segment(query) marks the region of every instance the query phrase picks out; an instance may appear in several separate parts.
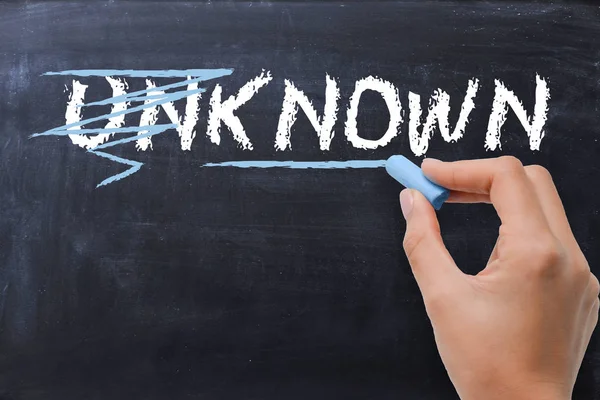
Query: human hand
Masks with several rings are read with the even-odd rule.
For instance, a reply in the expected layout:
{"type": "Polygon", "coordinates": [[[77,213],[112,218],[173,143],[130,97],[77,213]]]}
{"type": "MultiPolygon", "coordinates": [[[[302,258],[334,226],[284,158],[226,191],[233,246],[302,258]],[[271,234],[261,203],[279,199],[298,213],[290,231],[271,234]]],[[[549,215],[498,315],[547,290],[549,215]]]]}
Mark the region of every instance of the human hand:
{"type": "Polygon", "coordinates": [[[540,166],[524,166],[514,157],[501,157],[495,159],[448,162],[426,159],[422,166],[425,176],[452,191],[448,202],[470,203],[481,202],[493,204],[501,220],[498,239],[485,269],[475,276],[462,273],[444,246],[435,212],[429,202],[416,190],[403,190],[400,196],[403,212],[407,221],[404,247],[424,300],[442,360],[459,395],[464,400],[526,399],[545,400],[570,400],[577,374],[592,333],[598,321],[599,295],[600,285],[593,274],[572,233],[561,202],[549,173],[540,166]]]}

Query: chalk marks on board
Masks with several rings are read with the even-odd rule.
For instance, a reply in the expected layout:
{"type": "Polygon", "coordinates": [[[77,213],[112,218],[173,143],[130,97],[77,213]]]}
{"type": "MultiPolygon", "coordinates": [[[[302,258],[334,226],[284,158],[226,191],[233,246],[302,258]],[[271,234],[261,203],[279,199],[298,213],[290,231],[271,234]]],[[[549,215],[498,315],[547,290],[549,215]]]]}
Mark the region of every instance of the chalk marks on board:
{"type": "Polygon", "coordinates": [[[435,128],[436,120],[442,137],[445,141],[450,143],[455,142],[462,138],[471,113],[475,107],[474,99],[479,88],[479,80],[475,79],[469,80],[466,92],[461,108],[458,120],[451,135],[449,125],[450,101],[450,97],[448,93],[440,89],[436,89],[431,97],[428,113],[424,125],[419,133],[419,128],[421,124],[421,96],[410,91],[408,95],[409,105],[409,141],[411,149],[415,155],[423,155],[428,151],[429,142],[435,128]]]}
{"type": "Polygon", "coordinates": [[[235,111],[252,98],[257,93],[259,89],[267,85],[272,79],[271,73],[263,71],[260,75],[252,79],[242,86],[236,95],[232,95],[225,101],[222,100],[222,89],[221,85],[217,84],[211,96],[207,127],[207,135],[214,144],[219,145],[221,127],[223,123],[228,126],[234,138],[242,149],[248,150],[252,150],[253,146],[246,134],[243,126],[238,116],[235,115],[235,111]]]}
{"type": "MultiPolygon", "coordinates": [[[[66,105],[65,124],[31,136],[68,136],[74,144],[95,155],[129,166],[127,170],[103,180],[97,186],[104,186],[127,177],[139,171],[143,163],[106,152],[108,148],[134,142],[138,151],[152,150],[152,137],[173,129],[178,133],[182,150],[189,151],[195,138],[199,117],[201,95],[207,90],[199,85],[233,74],[233,69],[191,69],[187,70],[73,70],[45,73],[46,76],[69,76],[71,80],[70,95],[66,105]],[[86,103],[85,98],[91,84],[83,80],[92,77],[102,77],[111,88],[112,96],[103,100],[86,103]],[[83,119],[83,108],[111,105],[110,113],[83,119]],[[128,92],[130,79],[144,79],[145,89],[128,92]],[[125,115],[139,113],[139,125],[125,127],[125,115]],[[164,111],[170,123],[157,124],[160,109],[164,111]],[[184,114],[180,115],[174,103],[186,99],[184,114]],[[103,128],[96,129],[83,127],[99,121],[107,121],[103,128]],[[173,83],[158,85],[157,79],[180,80],[173,83]]],[[[355,148],[371,150],[387,146],[401,131],[404,115],[400,93],[393,83],[378,77],[369,76],[356,81],[353,94],[349,97],[344,128],[346,140],[355,148]],[[378,93],[386,104],[390,117],[387,131],[378,139],[368,139],[361,136],[356,122],[362,94],[367,91],[378,93]]],[[[480,84],[478,79],[473,78],[468,81],[457,121],[451,133],[449,117],[451,111],[449,94],[440,88],[435,90],[429,100],[427,115],[423,119],[420,94],[408,92],[408,132],[410,149],[417,156],[425,155],[436,126],[447,143],[457,142],[463,137],[472,112],[476,109],[476,99],[480,84]]],[[[285,90],[273,145],[276,151],[291,151],[292,128],[301,108],[318,136],[320,150],[326,154],[334,137],[334,128],[339,118],[341,99],[338,80],[326,73],[325,78],[325,102],[322,114],[317,111],[311,99],[290,80],[285,79],[285,90]]],[[[547,117],[550,92],[546,79],[536,75],[535,103],[532,114],[528,113],[519,97],[497,78],[484,146],[488,150],[500,149],[501,130],[506,120],[509,109],[513,110],[528,136],[531,150],[539,150],[547,117]]],[[[223,86],[216,82],[209,101],[206,136],[214,145],[221,145],[222,126],[226,126],[240,148],[250,151],[254,149],[253,143],[246,133],[242,121],[236,112],[274,79],[271,72],[263,70],[260,74],[249,80],[227,99],[222,98],[223,86]]],[[[206,163],[206,167],[327,169],[334,168],[382,168],[386,160],[363,160],[303,162],[299,161],[249,161],[206,163]]]]}
{"type": "Polygon", "coordinates": [[[297,89],[293,82],[287,79],[285,81],[285,93],[279,120],[275,137],[275,150],[284,150],[291,149],[291,131],[296,119],[300,106],[307,117],[319,138],[320,150],[324,151],[329,150],[334,134],[333,129],[338,117],[338,103],[340,99],[340,92],[337,81],[326,73],[325,101],[323,114],[320,118],[310,99],[306,96],[302,90],[297,89]]]}
{"type": "Polygon", "coordinates": [[[140,162],[119,157],[101,150],[130,142],[136,141],[138,150],[147,150],[151,145],[150,138],[171,129],[178,131],[184,150],[187,143],[191,143],[195,135],[194,127],[197,120],[199,96],[205,90],[198,87],[198,83],[232,74],[232,69],[206,69],[200,70],[139,71],[127,70],[78,70],[46,73],[45,75],[62,75],[80,77],[104,77],[112,89],[112,96],[107,99],[86,104],[84,98],[88,86],[73,78],[71,94],[66,106],[65,118],[67,124],[31,136],[68,136],[74,144],[86,149],[91,153],[131,167],[128,170],[108,178],[101,182],[98,187],[120,180],[137,172],[144,165],[140,162]],[[112,104],[111,113],[82,120],[82,107],[100,106],[112,104]],[[127,83],[125,77],[146,79],[146,89],[127,93],[127,83]],[[133,127],[124,127],[126,114],[141,112],[140,125],[133,127]],[[182,120],[173,103],[187,97],[186,114],[182,120]],[[156,125],[159,105],[166,112],[172,123],[156,125]],[[186,78],[182,81],[157,87],[153,81],[157,78],[186,78]],[[83,129],[83,125],[104,120],[108,121],[103,129],[83,129]],[[137,135],[110,141],[115,134],[135,133],[137,135]],[[128,109],[130,103],[144,103],[128,109]],[[167,90],[176,90],[168,93],[167,90]]]}
{"type": "Polygon", "coordinates": [[[543,79],[536,75],[536,80],[535,103],[533,115],[529,117],[522,103],[512,90],[507,89],[503,82],[495,79],[495,95],[489,120],[485,145],[487,149],[494,150],[500,147],[501,129],[506,120],[509,106],[513,109],[519,120],[526,131],[530,141],[530,149],[539,151],[541,142],[544,136],[543,129],[547,119],[548,110],[548,102],[550,98],[550,92],[547,82],[543,79]]]}
{"type": "Polygon", "coordinates": [[[348,161],[316,161],[312,162],[306,161],[237,161],[217,163],[207,163],[202,166],[206,167],[225,167],[248,168],[278,168],[301,169],[361,169],[384,168],[387,160],[350,160],[348,161]]]}

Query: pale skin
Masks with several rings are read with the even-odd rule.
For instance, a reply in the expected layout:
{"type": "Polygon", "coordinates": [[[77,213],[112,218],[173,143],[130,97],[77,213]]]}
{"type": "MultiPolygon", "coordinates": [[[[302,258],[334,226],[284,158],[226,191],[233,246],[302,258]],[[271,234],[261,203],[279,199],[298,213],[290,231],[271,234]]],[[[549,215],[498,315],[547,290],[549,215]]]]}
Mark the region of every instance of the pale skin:
{"type": "Polygon", "coordinates": [[[514,157],[502,157],[494,159],[449,162],[427,159],[422,164],[423,171],[431,180],[451,190],[449,202],[462,203],[492,203],[501,221],[497,242],[485,268],[475,276],[464,274],[457,266],[443,243],[435,210],[418,191],[406,189],[401,192],[400,201],[407,223],[404,248],[422,295],[433,329],[437,346],[450,378],[462,400],[498,399],[525,400],[569,400],[583,357],[598,319],[600,285],[573,235],[560,198],[548,170],[536,165],[524,166],[514,157]]]}

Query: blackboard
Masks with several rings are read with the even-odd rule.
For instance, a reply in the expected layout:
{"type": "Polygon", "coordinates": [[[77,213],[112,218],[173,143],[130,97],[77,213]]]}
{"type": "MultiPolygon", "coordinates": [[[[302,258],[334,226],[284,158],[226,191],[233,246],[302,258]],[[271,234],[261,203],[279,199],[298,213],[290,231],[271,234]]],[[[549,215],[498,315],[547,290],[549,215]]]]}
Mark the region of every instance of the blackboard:
{"type": "MultiPolygon", "coordinates": [[[[515,155],[525,163],[543,164],[553,174],[575,234],[595,273],[599,270],[600,90],[600,13],[597,6],[571,3],[465,2],[41,2],[0,3],[0,398],[5,399],[437,399],[457,399],[436,351],[430,325],[402,248],[403,221],[397,200],[400,187],[379,168],[268,168],[206,167],[207,163],[255,161],[309,162],[381,160],[402,153],[418,163],[424,156],[450,160],[515,155]],[[75,79],[87,87],[87,103],[114,95],[105,77],[46,74],[50,72],[102,70],[136,71],[231,70],[219,78],[202,81],[193,142],[185,152],[176,128],[152,136],[152,149],[138,150],[134,141],[105,149],[106,153],[132,162],[127,165],[90,152],[63,135],[32,136],[63,126],[75,79]],[[397,134],[388,144],[372,149],[357,148],[346,138],[347,111],[358,81],[369,77],[394,84],[403,111],[397,134]],[[445,141],[436,125],[425,155],[414,154],[409,137],[409,92],[420,95],[424,120],[431,95],[438,89],[450,95],[450,130],[455,126],[469,80],[478,81],[478,91],[464,135],[455,142],[445,141]],[[317,133],[301,108],[291,129],[290,147],[280,151],[274,147],[287,81],[309,98],[320,117],[324,111],[327,76],[336,81],[339,92],[337,119],[328,151],[322,149],[317,133]],[[510,108],[495,149],[486,140],[493,101],[500,84],[520,99],[527,114],[532,116],[539,79],[546,81],[550,94],[539,149],[533,149],[524,126],[510,108]],[[206,135],[211,102],[218,84],[224,101],[261,73],[272,79],[235,111],[253,148],[244,150],[227,125],[220,123],[219,144],[206,135]],[[139,171],[99,187],[102,182],[132,168],[138,164],[139,171]]],[[[487,260],[500,225],[491,207],[483,205],[445,205],[439,213],[444,240],[463,271],[475,274],[487,260]]],[[[387,131],[391,116],[381,95],[371,90],[361,96],[355,123],[361,137],[376,141],[387,131]]],[[[600,354],[593,338],[577,382],[574,399],[600,399],[600,354]]],[[[128,92],[145,90],[145,78],[121,77],[128,92]]],[[[109,106],[81,108],[82,118],[98,117],[111,111],[109,106]]],[[[170,85],[188,77],[152,77],[155,85],[170,85]]],[[[141,113],[126,115],[124,126],[137,126],[141,113]]],[[[165,110],[159,109],[156,124],[171,124],[165,110]]],[[[180,116],[185,112],[185,98],[172,102],[180,116]]],[[[83,128],[102,129],[107,121],[96,121],[83,128]]]]}

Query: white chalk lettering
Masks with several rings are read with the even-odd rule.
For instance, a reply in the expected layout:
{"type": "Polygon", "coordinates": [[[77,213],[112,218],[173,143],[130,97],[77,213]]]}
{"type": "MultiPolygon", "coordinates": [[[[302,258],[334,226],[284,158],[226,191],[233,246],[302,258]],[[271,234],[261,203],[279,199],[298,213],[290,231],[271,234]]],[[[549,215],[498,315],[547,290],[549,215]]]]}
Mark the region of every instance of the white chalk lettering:
{"type": "Polygon", "coordinates": [[[402,110],[398,92],[395,86],[391,83],[382,79],[370,76],[356,82],[355,90],[350,99],[350,104],[347,113],[347,119],[345,129],[346,136],[348,140],[354,147],[364,149],[375,149],[379,147],[387,145],[398,133],[399,127],[402,122],[402,110]],[[377,140],[371,140],[362,138],[358,135],[357,122],[358,111],[361,95],[367,90],[372,90],[380,93],[387,105],[390,116],[389,126],[385,134],[377,140]]]}
{"type": "Polygon", "coordinates": [[[319,119],[317,112],[312,103],[302,91],[297,89],[291,81],[285,79],[285,93],[281,112],[275,139],[275,149],[280,150],[291,149],[291,129],[297,118],[298,106],[303,109],[313,127],[317,132],[321,150],[325,151],[329,150],[334,134],[333,129],[337,119],[338,106],[338,102],[340,95],[336,80],[327,75],[326,76],[325,103],[323,117],[319,119]]]}
{"type": "Polygon", "coordinates": [[[409,91],[409,141],[411,150],[415,155],[419,156],[423,155],[427,152],[430,139],[431,139],[436,121],[439,127],[442,136],[445,141],[450,143],[455,142],[462,138],[471,112],[475,107],[474,99],[478,89],[478,79],[469,80],[467,91],[461,109],[457,123],[452,134],[450,134],[449,123],[450,101],[450,95],[441,89],[436,89],[431,98],[427,117],[420,134],[419,127],[421,124],[421,96],[409,91]]]}
{"type": "Polygon", "coordinates": [[[507,88],[500,80],[495,80],[495,95],[489,120],[485,143],[485,149],[494,150],[501,147],[500,139],[501,135],[501,129],[506,120],[509,106],[513,109],[521,124],[524,128],[529,138],[530,146],[531,150],[539,150],[541,142],[545,134],[543,129],[547,119],[548,107],[548,101],[550,98],[550,92],[546,81],[538,75],[536,75],[536,80],[535,103],[533,117],[528,116],[523,104],[513,92],[507,88]]]}
{"type": "Polygon", "coordinates": [[[232,95],[225,101],[221,101],[222,91],[222,87],[217,83],[210,100],[210,109],[208,119],[208,123],[207,134],[213,144],[220,145],[220,136],[221,122],[228,126],[232,133],[234,138],[243,149],[252,150],[253,146],[246,134],[243,126],[239,118],[234,113],[238,108],[247,102],[257,93],[259,89],[268,84],[273,78],[268,70],[265,74],[264,70],[259,76],[251,80],[247,83],[239,90],[237,95],[232,95]]]}
{"type": "MultiPolygon", "coordinates": [[[[46,74],[82,77],[103,77],[112,88],[112,98],[86,103],[85,98],[90,85],[73,78],[65,113],[66,124],[31,136],[68,136],[73,143],[100,157],[128,166],[128,169],[102,181],[101,186],[120,180],[137,172],[143,163],[109,152],[110,148],[134,142],[138,151],[152,149],[152,137],[175,129],[179,134],[182,151],[189,151],[195,138],[199,117],[201,94],[207,86],[203,82],[229,75],[234,71],[230,69],[196,70],[134,71],[130,70],[85,70],[65,71],[46,74]],[[88,107],[112,105],[109,113],[83,120],[82,111],[88,107]],[[145,78],[146,89],[127,93],[128,85],[124,78],[145,78]],[[139,125],[125,126],[125,114],[140,113],[139,125]],[[185,98],[186,102],[184,114],[180,116],[174,104],[185,98]],[[162,107],[171,123],[158,124],[159,112],[162,107]],[[162,78],[181,79],[158,87],[155,81],[162,78]],[[88,127],[99,121],[107,121],[103,128],[88,127]]],[[[355,81],[354,90],[348,101],[344,131],[348,144],[357,149],[373,150],[386,146],[399,134],[403,120],[403,111],[397,87],[392,83],[378,77],[370,76],[355,81]],[[388,129],[377,139],[368,139],[359,135],[357,123],[362,94],[369,90],[379,94],[384,101],[389,112],[388,129]]],[[[462,139],[476,106],[475,102],[479,88],[479,79],[470,78],[456,123],[452,131],[450,125],[450,95],[439,87],[430,97],[425,117],[423,113],[420,94],[408,91],[408,138],[410,149],[416,156],[425,156],[437,125],[444,142],[454,143],[462,139]]],[[[292,150],[291,135],[300,110],[304,112],[316,134],[321,152],[329,151],[334,137],[341,99],[339,81],[325,73],[325,94],[322,115],[318,112],[312,100],[290,80],[286,79],[281,108],[274,137],[274,146],[277,151],[292,150]]],[[[550,92],[547,81],[536,74],[535,102],[532,115],[528,114],[522,101],[500,80],[495,79],[495,90],[483,145],[486,150],[501,149],[501,132],[509,110],[513,110],[529,138],[529,146],[532,151],[539,150],[545,134],[544,127],[548,119],[550,92]]],[[[235,142],[244,150],[254,150],[253,145],[237,113],[242,106],[250,101],[259,90],[269,84],[273,78],[270,72],[263,70],[259,75],[249,80],[234,94],[223,100],[223,86],[216,82],[209,101],[206,135],[213,144],[220,145],[222,124],[229,129],[235,142]]],[[[289,168],[344,168],[349,165],[353,168],[380,168],[386,160],[314,161],[241,161],[214,163],[206,162],[205,166],[238,166],[244,168],[267,168],[279,166],[289,168]]],[[[262,134],[261,141],[270,142],[267,135],[262,134]]]]}

